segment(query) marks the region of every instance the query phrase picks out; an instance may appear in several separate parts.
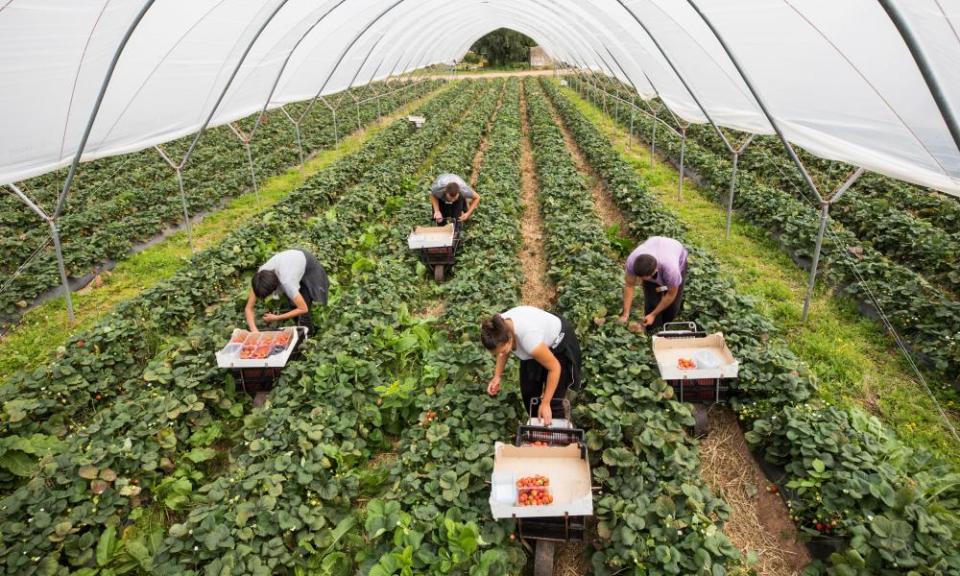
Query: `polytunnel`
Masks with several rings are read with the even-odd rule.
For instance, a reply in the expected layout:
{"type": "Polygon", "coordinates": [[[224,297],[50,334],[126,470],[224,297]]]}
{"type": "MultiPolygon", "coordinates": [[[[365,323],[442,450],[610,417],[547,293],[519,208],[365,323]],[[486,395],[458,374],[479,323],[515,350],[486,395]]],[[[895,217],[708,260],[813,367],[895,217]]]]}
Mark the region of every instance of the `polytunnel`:
{"type": "MultiPolygon", "coordinates": [[[[658,97],[675,117],[687,123],[712,123],[735,159],[742,150],[723,137],[720,126],[756,134],[776,134],[812,154],[960,196],[960,128],[956,103],[960,98],[960,2],[941,0],[848,0],[844,2],[779,0],[469,0],[454,2],[435,0],[200,0],[190,3],[152,0],[9,0],[0,7],[0,110],[4,135],[0,148],[0,178],[53,227],[68,199],[72,179],[79,162],[137,151],[195,133],[193,144],[183,159],[164,158],[179,174],[205,130],[294,102],[309,101],[311,107],[324,95],[461,57],[474,41],[497,27],[513,28],[534,38],[556,59],[574,68],[603,72],[630,84],[644,98],[658,97]],[[16,188],[16,182],[71,165],[54,212],[46,215],[16,188]]],[[[790,148],[791,154],[826,213],[841,192],[819,191],[790,148]]]]}
{"type": "Polygon", "coordinates": [[[960,59],[960,5],[942,0],[897,1],[851,0],[845,2],[772,0],[602,0],[586,3],[569,0],[469,0],[455,3],[432,0],[282,0],[127,1],[9,0],[0,9],[0,112],[5,135],[0,150],[0,183],[16,182],[69,164],[80,151],[82,161],[135,151],[198,131],[208,119],[211,127],[257,112],[461,57],[472,42],[495,27],[512,27],[536,39],[556,58],[573,66],[601,71],[631,83],[643,96],[659,96],[678,117],[690,122],[715,121],[718,125],[755,133],[770,134],[774,129],[758,102],[758,96],[787,139],[813,153],[954,194],[960,194],[960,171],[955,104],[960,94],[960,73],[954,63],[960,59]]]}
{"type": "Polygon", "coordinates": [[[499,576],[667,574],[729,576],[960,576],[960,145],[960,0],[0,0],[0,574],[499,576]]]}

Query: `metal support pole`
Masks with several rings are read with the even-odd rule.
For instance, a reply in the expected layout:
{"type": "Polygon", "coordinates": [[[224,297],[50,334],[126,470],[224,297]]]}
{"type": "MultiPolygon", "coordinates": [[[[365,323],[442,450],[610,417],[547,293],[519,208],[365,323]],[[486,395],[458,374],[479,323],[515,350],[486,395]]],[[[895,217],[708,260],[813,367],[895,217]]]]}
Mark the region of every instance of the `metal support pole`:
{"type": "Polygon", "coordinates": [[[329,102],[322,96],[318,97],[331,112],[333,119],[333,124],[335,135],[335,146],[338,150],[340,145],[337,118],[337,112],[335,108],[329,104],[329,102]]]}
{"type": "Polygon", "coordinates": [[[358,128],[358,132],[362,130],[362,126],[360,106],[359,100],[357,100],[351,93],[351,96],[354,100],[356,108],[356,115],[358,128]]]}
{"type": "Polygon", "coordinates": [[[683,196],[683,189],[685,174],[685,158],[686,136],[686,126],[681,126],[681,145],[679,169],[678,199],[678,200],[682,200],[683,196]]]}
{"type": "Polygon", "coordinates": [[[260,198],[258,185],[256,177],[255,166],[252,158],[252,154],[250,146],[250,140],[249,135],[243,132],[236,123],[229,123],[228,126],[241,142],[243,144],[248,161],[253,189],[256,195],[257,206],[260,210],[260,198]]]}
{"type": "Polygon", "coordinates": [[[179,164],[173,162],[159,144],[153,147],[166,163],[175,170],[179,189],[182,207],[184,223],[188,237],[188,245],[193,253],[195,250],[192,238],[192,226],[188,211],[188,205],[185,194],[185,189],[182,176],[182,170],[179,164]]]}
{"type": "Polygon", "coordinates": [[[249,166],[250,169],[252,185],[256,196],[257,206],[258,210],[261,209],[261,204],[258,185],[256,175],[255,166],[252,157],[252,153],[249,141],[244,141],[244,145],[249,166]]]}
{"type": "MultiPolygon", "coordinates": [[[[694,0],[687,0],[688,3],[701,18],[718,41],[756,101],[762,112],[779,138],[791,159],[800,171],[809,188],[813,191],[819,202],[824,200],[819,190],[794,149],[786,138],[779,125],[737,58],[712,22],[700,9],[694,0]]],[[[726,137],[716,128],[723,140],[727,142],[726,137]]],[[[728,148],[732,148],[728,142],[728,148]]]]}
{"type": "Polygon", "coordinates": [[[956,147],[960,152],[960,121],[957,113],[951,106],[951,102],[943,90],[937,74],[919,43],[907,19],[903,17],[897,5],[889,0],[877,0],[888,15],[900,34],[914,59],[925,82],[951,135],[956,147]]]}
{"type": "MultiPolygon", "coordinates": [[[[249,54],[253,46],[257,41],[266,27],[286,4],[290,0],[281,0],[266,19],[261,23],[257,31],[247,44],[243,52],[235,65],[231,74],[220,93],[218,98],[209,112],[200,130],[196,133],[180,163],[181,168],[185,167],[194,150],[198,144],[200,139],[204,134],[223,100],[228,90],[231,86],[244,62],[249,54]]],[[[256,128],[256,124],[254,124],[254,131],[256,128]]]]}
{"type": "Polygon", "coordinates": [[[75,321],[75,315],[72,301],[72,297],[66,272],[58,230],[55,219],[51,218],[47,221],[51,230],[51,234],[54,244],[58,267],[66,302],[68,317],[70,321],[75,321]]]}
{"type": "Polygon", "coordinates": [[[653,168],[655,164],[656,146],[657,124],[658,126],[657,117],[660,109],[658,108],[654,116],[654,120],[652,128],[651,150],[650,157],[650,167],[653,168]]]}
{"type": "Polygon", "coordinates": [[[630,112],[630,118],[629,133],[628,148],[632,149],[634,134],[635,109],[631,105],[630,112]]]}
{"type": "Polygon", "coordinates": [[[830,201],[821,201],[821,207],[820,224],[808,281],[808,285],[803,306],[801,321],[805,323],[808,317],[810,303],[815,285],[815,281],[822,247],[822,243],[829,217],[829,213],[830,201]]]}
{"type": "MultiPolygon", "coordinates": [[[[262,108],[259,113],[250,136],[252,140],[260,124],[260,120],[264,115],[273,96],[280,80],[294,52],[296,52],[300,45],[321,22],[332,12],[345,2],[345,0],[339,0],[336,4],[330,7],[304,31],[288,52],[283,63],[279,69],[262,108]]],[[[300,122],[295,122],[296,127],[300,122]]]]}
{"type": "MultiPolygon", "coordinates": [[[[52,218],[56,219],[62,211],[79,163],[85,148],[97,116],[116,67],[123,51],[133,33],[153,4],[155,0],[147,0],[127,29],[112,57],[89,118],[83,133],[58,199],[52,218]]],[[[71,320],[74,318],[71,311],[71,320]]]]}
{"type": "Polygon", "coordinates": [[[280,106],[281,110],[287,118],[293,125],[295,129],[296,140],[298,146],[301,169],[303,169],[305,164],[305,158],[301,135],[300,126],[299,124],[286,109],[285,106],[280,106]]]}
{"type": "Polygon", "coordinates": [[[740,153],[737,151],[732,152],[732,170],[729,189],[726,218],[726,238],[729,238],[731,230],[733,205],[737,182],[738,162],[740,153]]]}
{"type": "Polygon", "coordinates": [[[692,89],[684,76],[682,75],[670,56],[662,46],[658,40],[651,32],[644,21],[636,15],[632,9],[625,2],[625,0],[616,0],[622,7],[645,32],[667,63],[713,128],[730,151],[733,152],[733,147],[713,119],[711,114],[705,108],[697,95],[692,89]]]}
{"type": "Polygon", "coordinates": [[[188,206],[186,198],[181,168],[177,167],[176,170],[176,174],[180,193],[184,222],[188,237],[188,244],[192,253],[195,252],[195,249],[192,237],[192,226],[188,211],[188,206]]]}
{"type": "Polygon", "coordinates": [[[53,239],[58,266],[66,302],[68,317],[71,322],[75,320],[75,315],[72,301],[72,297],[66,272],[65,265],[60,242],[59,233],[56,223],[56,216],[50,216],[39,206],[35,203],[17,186],[13,183],[9,183],[8,186],[21,201],[29,208],[33,211],[50,226],[52,241],[53,239]]]}

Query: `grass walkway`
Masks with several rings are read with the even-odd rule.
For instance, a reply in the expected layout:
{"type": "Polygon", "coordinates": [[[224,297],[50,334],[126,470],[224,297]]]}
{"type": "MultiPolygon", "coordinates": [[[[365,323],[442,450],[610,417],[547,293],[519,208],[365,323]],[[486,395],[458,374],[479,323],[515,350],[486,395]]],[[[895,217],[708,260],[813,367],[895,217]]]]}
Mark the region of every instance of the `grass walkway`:
{"type": "MultiPolygon", "coordinates": [[[[99,288],[88,287],[72,295],[77,319],[72,323],[68,320],[64,298],[52,299],[26,313],[14,328],[0,339],[0,383],[19,370],[32,368],[46,360],[75,333],[94,324],[117,304],[170,277],[188,261],[191,251],[184,231],[180,231],[153,246],[119,262],[99,288]]],[[[233,198],[222,208],[210,214],[192,226],[194,245],[198,251],[216,244],[231,231],[259,213],[280,201],[297,188],[307,179],[339,159],[355,152],[391,123],[452,86],[448,84],[404,106],[395,112],[341,139],[339,148],[324,149],[308,159],[303,167],[296,166],[261,183],[259,197],[252,191],[233,198]]]]}
{"type": "MultiPolygon", "coordinates": [[[[617,125],[599,109],[568,87],[562,91],[612,142],[614,146],[645,180],[668,209],[676,214],[687,227],[689,240],[709,250],[716,256],[723,270],[735,283],[739,293],[752,297],[761,312],[774,321],[793,352],[806,362],[818,380],[820,396],[826,401],[844,407],[859,406],[878,416],[910,445],[924,447],[960,464],[960,446],[953,442],[932,401],[914,377],[900,353],[894,349],[873,322],[859,314],[854,305],[832,297],[830,290],[819,285],[811,305],[810,321],[804,325],[800,319],[807,276],[770,238],[766,231],[734,217],[730,238],[725,240],[725,210],[686,180],[683,201],[677,201],[679,173],[671,166],[658,158],[651,168],[649,148],[636,141],[631,146],[628,132],[617,125]]],[[[947,406],[955,413],[960,406],[947,406]]],[[[931,382],[931,386],[948,386],[931,382]]]]}

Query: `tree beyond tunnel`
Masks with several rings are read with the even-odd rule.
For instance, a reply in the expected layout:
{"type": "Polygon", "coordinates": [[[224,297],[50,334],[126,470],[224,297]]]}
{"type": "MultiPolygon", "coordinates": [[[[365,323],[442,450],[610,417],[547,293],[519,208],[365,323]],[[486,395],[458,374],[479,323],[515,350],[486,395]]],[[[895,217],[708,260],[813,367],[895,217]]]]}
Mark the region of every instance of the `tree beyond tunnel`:
{"type": "Polygon", "coordinates": [[[500,66],[511,63],[528,62],[530,47],[538,45],[536,41],[523,34],[507,28],[498,28],[479,39],[471,47],[471,51],[483,56],[491,66],[500,66]]]}

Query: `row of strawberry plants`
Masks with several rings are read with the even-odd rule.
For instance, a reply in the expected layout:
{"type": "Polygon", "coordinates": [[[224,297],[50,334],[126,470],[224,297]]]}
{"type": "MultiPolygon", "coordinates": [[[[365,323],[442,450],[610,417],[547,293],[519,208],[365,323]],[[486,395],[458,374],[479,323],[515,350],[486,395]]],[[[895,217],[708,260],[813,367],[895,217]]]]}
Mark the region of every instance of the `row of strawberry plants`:
{"type": "MultiPolygon", "coordinates": [[[[53,470],[43,470],[69,485],[70,490],[43,490],[43,483],[33,482],[3,503],[12,516],[29,504],[40,505],[49,513],[63,512],[64,503],[77,502],[56,525],[68,541],[52,539],[54,551],[42,558],[39,542],[22,542],[40,565],[58,562],[61,550],[67,555],[63,562],[76,566],[92,563],[91,551],[84,551],[83,541],[98,541],[111,550],[109,527],[97,537],[95,530],[112,524],[111,518],[135,518],[137,514],[127,508],[142,496],[140,490],[168,508],[179,509],[189,504],[192,485],[204,479],[203,470],[222,465],[223,456],[208,445],[217,439],[231,420],[242,414],[242,407],[227,404],[218,414],[216,400],[223,400],[224,376],[209,364],[209,351],[220,343],[229,326],[240,316],[243,294],[238,294],[179,346],[158,357],[155,363],[167,366],[167,378],[158,384],[173,387],[162,392],[145,388],[131,393],[111,414],[105,413],[100,420],[68,440],[78,446],[55,459],[53,470]],[[95,490],[92,525],[82,523],[90,511],[85,506],[89,487],[95,490]],[[92,473],[101,477],[88,487],[84,479],[92,473]],[[210,464],[195,466],[213,459],[210,464]]],[[[351,229],[361,236],[359,244],[369,247],[377,243],[369,241],[370,231],[362,232],[362,224],[371,217],[371,207],[383,204],[387,192],[366,184],[352,190],[337,207],[335,219],[326,214],[311,223],[309,247],[324,255],[349,254],[351,229]]],[[[434,116],[435,126],[408,140],[406,152],[388,163],[392,170],[417,163],[466,105],[470,97],[463,97],[458,105],[434,116]]],[[[132,561],[146,562],[137,556],[145,545],[141,539],[120,541],[118,553],[108,552],[105,559],[97,558],[97,566],[124,566],[132,561]]],[[[8,566],[24,571],[13,545],[7,555],[8,566]]],[[[41,539],[51,528],[45,520],[34,527],[41,539]]],[[[15,525],[22,540],[28,540],[29,531],[15,525]]]]}
{"type": "MultiPolygon", "coordinates": [[[[436,344],[429,323],[411,318],[408,310],[424,301],[424,276],[411,261],[404,240],[410,228],[424,219],[423,188],[430,182],[410,179],[416,163],[396,164],[382,182],[372,182],[367,186],[387,198],[399,191],[395,219],[372,246],[365,266],[355,268],[358,276],[338,295],[338,310],[322,333],[304,347],[304,359],[286,373],[270,397],[270,410],[247,419],[241,434],[248,445],[234,453],[234,460],[226,474],[201,488],[190,514],[172,527],[156,556],[157,573],[183,573],[199,566],[215,573],[229,566],[236,573],[285,573],[315,564],[363,563],[364,559],[322,553],[334,544],[335,527],[350,527],[354,502],[376,490],[383,477],[365,462],[387,446],[389,432],[398,432],[412,417],[411,405],[419,382],[426,386],[436,377],[424,365],[422,356],[436,344]]],[[[468,165],[497,96],[495,87],[486,88],[449,139],[439,158],[458,153],[468,165]]],[[[356,533],[346,528],[338,538],[355,539],[356,533]]],[[[372,204],[370,217],[375,217],[381,202],[372,204]]]]}
{"type": "MultiPolygon", "coordinates": [[[[928,280],[951,293],[955,300],[960,280],[960,200],[875,173],[868,172],[861,177],[831,209],[831,214],[858,237],[892,259],[917,272],[928,280]]],[[[801,201],[808,201],[813,197],[802,177],[783,149],[779,140],[771,136],[757,136],[739,159],[740,168],[755,172],[766,183],[790,192],[801,201]]],[[[807,170],[823,189],[821,193],[828,193],[852,173],[852,167],[844,163],[822,159],[796,148],[807,170]]],[[[727,149],[710,125],[690,125],[687,136],[719,156],[730,156],[727,149]]],[[[637,94],[616,80],[604,77],[591,79],[594,84],[627,101],[637,102],[637,94]]],[[[616,102],[612,112],[618,121],[625,121],[629,116],[620,117],[620,103],[616,102]]],[[[745,135],[734,133],[733,139],[742,141],[745,135]]],[[[602,95],[594,98],[603,100],[602,95]]]]}
{"type": "MultiPolygon", "coordinates": [[[[855,236],[834,220],[823,243],[819,277],[838,288],[838,293],[855,300],[866,315],[880,319],[881,313],[907,341],[914,356],[947,382],[955,382],[960,373],[960,302],[954,302],[916,273],[889,260],[872,247],[859,242],[855,236]]],[[[740,171],[735,207],[742,218],[769,231],[783,249],[805,268],[809,266],[819,226],[819,217],[816,211],[783,190],[766,185],[748,171],[740,171]]],[[[704,190],[720,202],[726,202],[731,171],[730,159],[715,154],[688,139],[686,147],[686,165],[704,181],[704,190]]],[[[679,157],[680,143],[678,138],[668,135],[658,139],[658,146],[673,157],[679,157]]],[[[642,128],[650,129],[650,119],[638,115],[634,122],[642,128]]],[[[955,393],[946,382],[938,387],[938,392],[952,397],[955,393]]],[[[584,83],[579,84],[584,90],[592,90],[584,83]]]]}
{"type": "MultiPolygon", "coordinates": [[[[828,574],[900,574],[902,569],[917,569],[913,574],[942,574],[960,568],[960,554],[944,543],[955,540],[960,532],[960,491],[956,486],[957,475],[925,453],[906,448],[875,420],[858,411],[845,411],[805,400],[815,387],[797,360],[780,341],[767,320],[723,278],[716,260],[703,249],[691,245],[691,270],[686,289],[687,315],[710,331],[722,331],[742,366],[734,405],[748,426],[747,439],[773,464],[786,467],[784,478],[774,478],[789,487],[791,515],[803,533],[819,541],[826,533],[847,548],[829,559],[828,574]]],[[[645,187],[642,180],[599,132],[551,83],[546,85],[576,139],[626,215],[635,236],[668,235],[684,239],[684,228],[645,187]]]]}
{"type": "Polygon", "coordinates": [[[597,321],[615,312],[622,283],[622,267],[614,258],[583,176],[578,172],[539,85],[531,85],[529,103],[531,130],[545,224],[550,273],[558,288],[557,309],[575,324],[583,340],[585,390],[574,411],[579,424],[588,430],[588,446],[592,452],[594,481],[603,488],[595,504],[599,539],[591,563],[597,575],[612,574],[631,568],[638,573],[667,574],[728,574],[738,569],[739,554],[720,529],[728,513],[727,505],[710,491],[700,476],[696,443],[685,434],[685,426],[691,425],[692,417],[687,406],[671,400],[672,393],[655,371],[647,340],[637,337],[620,324],[597,321]]]}
{"type": "MultiPolygon", "coordinates": [[[[831,209],[830,214],[857,237],[891,259],[913,270],[932,283],[955,295],[960,293],[960,236],[952,234],[897,207],[891,206],[881,199],[863,194],[865,182],[857,182],[831,209]]],[[[740,167],[758,176],[763,182],[791,193],[801,201],[809,200],[810,193],[803,179],[777,139],[770,137],[758,137],[748,147],[739,160],[740,167]]],[[[830,169],[831,162],[817,160],[812,155],[799,151],[808,171],[824,187],[832,186],[848,175],[830,169]]],[[[718,155],[722,155],[726,148],[710,127],[692,126],[688,131],[688,136],[718,155]]]]}
{"type": "MultiPolygon", "coordinates": [[[[180,333],[213,302],[231,292],[244,274],[267,257],[274,242],[298,230],[300,222],[323,210],[347,188],[361,177],[374,179],[383,173],[382,160],[396,147],[409,140],[409,128],[402,122],[386,130],[357,153],[339,161],[310,180],[289,200],[266,212],[255,222],[241,230],[233,232],[220,244],[195,256],[190,265],[167,281],[122,304],[101,322],[71,339],[55,360],[32,371],[16,374],[2,388],[4,445],[3,464],[7,469],[22,475],[28,474],[45,439],[37,434],[61,437],[67,435],[75,422],[82,422],[100,406],[147,380],[169,377],[163,370],[144,370],[163,344],[163,340],[180,333]]],[[[454,101],[454,94],[447,94],[423,107],[424,114],[438,115],[454,101]]],[[[460,99],[454,110],[465,106],[465,99],[460,99]]]]}
{"type": "MultiPolygon", "coordinates": [[[[429,529],[438,516],[477,527],[466,541],[471,547],[478,538],[493,548],[484,552],[477,573],[518,573],[523,566],[524,556],[518,545],[510,543],[505,525],[490,519],[488,500],[494,444],[499,441],[509,442],[522,415],[517,389],[507,386],[497,398],[487,396],[483,384],[490,373],[490,356],[479,344],[475,331],[478,321],[492,312],[505,309],[518,302],[523,275],[518,256],[522,244],[519,221],[522,213],[518,194],[521,184],[519,160],[521,140],[519,82],[513,79],[508,85],[492,131],[478,178],[478,188],[483,193],[483,206],[471,220],[453,279],[442,287],[443,312],[439,320],[440,342],[427,358],[428,366],[442,375],[430,394],[420,395],[415,404],[420,419],[402,433],[396,448],[398,458],[391,471],[391,487],[381,498],[402,520],[398,529],[367,535],[376,547],[377,565],[390,573],[391,566],[404,566],[410,532],[422,536],[433,548],[442,544],[445,535],[429,529]]],[[[416,574],[450,574],[434,554],[415,550],[408,565],[416,574]]]]}
{"type": "MultiPolygon", "coordinates": [[[[82,165],[64,215],[58,223],[69,277],[81,277],[106,261],[122,259],[134,245],[159,233],[167,226],[179,224],[182,217],[181,203],[174,172],[153,149],[134,154],[98,160],[82,165]]],[[[215,207],[224,199],[242,192],[251,186],[250,174],[243,148],[236,136],[225,126],[209,131],[184,171],[185,187],[191,215],[215,207]]],[[[20,265],[49,240],[49,233],[32,212],[10,194],[1,197],[0,242],[0,269],[11,277],[20,265]]],[[[251,147],[260,181],[297,164],[298,154],[292,126],[278,110],[264,117],[270,120],[262,125],[251,147]]],[[[52,249],[48,246],[25,270],[13,279],[0,297],[0,318],[14,319],[19,309],[60,282],[52,249]]],[[[331,115],[323,107],[315,107],[303,126],[305,153],[333,146],[335,136],[331,115]]],[[[25,181],[24,188],[42,204],[52,210],[63,170],[25,181]]],[[[383,98],[386,109],[391,111],[410,98],[434,88],[437,84],[428,82],[401,93],[383,98]]],[[[167,151],[173,158],[180,158],[191,141],[190,136],[168,144],[167,151]]],[[[368,102],[360,107],[363,122],[371,122],[379,116],[376,102],[368,102]]]]}

